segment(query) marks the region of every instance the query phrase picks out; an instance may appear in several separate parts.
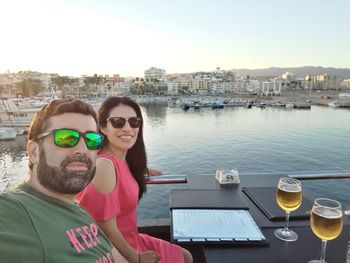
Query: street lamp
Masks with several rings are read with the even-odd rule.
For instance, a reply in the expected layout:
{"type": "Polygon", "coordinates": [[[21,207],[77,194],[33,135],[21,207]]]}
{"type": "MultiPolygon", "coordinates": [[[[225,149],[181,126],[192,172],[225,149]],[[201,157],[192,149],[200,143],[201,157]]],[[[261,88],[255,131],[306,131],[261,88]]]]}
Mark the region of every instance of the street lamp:
{"type": "Polygon", "coordinates": [[[308,75],[307,74],[306,79],[308,82],[309,93],[308,96],[308,102],[311,102],[311,91],[312,87],[311,84],[312,86],[311,77],[312,76],[308,75]]]}

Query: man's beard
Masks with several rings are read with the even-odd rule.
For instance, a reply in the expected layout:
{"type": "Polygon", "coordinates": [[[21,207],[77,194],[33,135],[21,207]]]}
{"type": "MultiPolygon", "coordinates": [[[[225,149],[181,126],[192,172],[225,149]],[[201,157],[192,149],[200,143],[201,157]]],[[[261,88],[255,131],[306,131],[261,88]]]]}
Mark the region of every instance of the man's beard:
{"type": "Polygon", "coordinates": [[[76,194],[80,192],[90,183],[94,176],[96,168],[94,165],[92,168],[92,163],[90,159],[83,155],[76,155],[70,156],[63,160],[59,167],[48,166],[44,149],[40,146],[40,158],[37,170],[38,179],[42,186],[48,189],[59,193],[66,194],[76,194]],[[74,171],[66,169],[66,165],[72,162],[81,162],[86,164],[88,169],[85,171],[74,171]]]}

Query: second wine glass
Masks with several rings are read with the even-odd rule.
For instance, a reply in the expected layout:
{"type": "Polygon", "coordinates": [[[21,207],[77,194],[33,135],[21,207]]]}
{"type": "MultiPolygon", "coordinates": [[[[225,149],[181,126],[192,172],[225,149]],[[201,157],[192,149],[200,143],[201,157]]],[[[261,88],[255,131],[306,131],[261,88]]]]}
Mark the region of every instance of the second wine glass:
{"type": "Polygon", "coordinates": [[[285,227],[275,230],[274,234],[278,238],[284,241],[296,241],[298,237],[296,233],[289,229],[289,218],[290,212],[295,210],[299,208],[301,204],[302,199],[302,195],[301,190],[302,190],[300,181],[296,179],[288,177],[280,178],[277,191],[276,198],[278,205],[285,211],[286,215],[285,227]]]}
{"type": "Polygon", "coordinates": [[[326,263],[325,258],[327,240],[331,240],[337,238],[340,234],[342,230],[343,224],[343,216],[342,207],[340,203],[334,200],[326,198],[317,198],[314,202],[310,219],[311,228],[314,234],[322,240],[321,256],[319,260],[312,260],[307,263],[326,263]]]}

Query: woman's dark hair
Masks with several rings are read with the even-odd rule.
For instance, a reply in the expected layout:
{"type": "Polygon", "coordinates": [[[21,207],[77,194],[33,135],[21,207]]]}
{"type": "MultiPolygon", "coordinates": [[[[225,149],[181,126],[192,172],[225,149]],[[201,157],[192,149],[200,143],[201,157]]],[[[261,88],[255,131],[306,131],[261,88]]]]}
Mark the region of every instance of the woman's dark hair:
{"type": "MultiPolygon", "coordinates": [[[[143,137],[143,119],[142,114],[140,108],[136,102],[127,97],[108,97],[100,106],[98,110],[98,120],[100,128],[107,126],[107,119],[110,115],[110,112],[116,107],[120,105],[125,105],[131,107],[136,113],[137,117],[140,117],[142,121],[139,130],[137,138],[135,143],[131,149],[129,149],[126,155],[126,160],[129,166],[131,172],[133,176],[137,182],[139,187],[139,201],[145,191],[146,193],[146,178],[148,175],[147,163],[147,159],[145,147],[143,137]]],[[[109,144],[108,138],[104,134],[104,147],[109,144]]]]}

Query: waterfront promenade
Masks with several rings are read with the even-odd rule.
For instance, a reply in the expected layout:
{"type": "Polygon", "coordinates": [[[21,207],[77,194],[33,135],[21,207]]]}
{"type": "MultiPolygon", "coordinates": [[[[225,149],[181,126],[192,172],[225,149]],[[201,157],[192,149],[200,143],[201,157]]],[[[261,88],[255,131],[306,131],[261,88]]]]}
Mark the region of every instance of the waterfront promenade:
{"type": "MultiPolygon", "coordinates": [[[[310,92],[308,91],[285,91],[280,95],[274,95],[266,96],[255,94],[246,93],[244,94],[237,94],[229,93],[218,95],[192,94],[182,95],[173,95],[172,98],[176,98],[179,105],[187,104],[191,106],[199,105],[202,106],[210,106],[214,103],[223,103],[234,106],[243,105],[250,103],[254,105],[259,105],[264,104],[267,106],[284,106],[291,103],[295,105],[304,105],[327,106],[332,102],[336,102],[346,107],[350,107],[350,91],[338,90],[318,90],[310,92]]],[[[145,97],[134,97],[139,102],[150,102],[169,101],[171,97],[165,96],[154,96],[150,95],[145,97]]]]}
{"type": "Polygon", "coordinates": [[[337,101],[345,103],[350,103],[350,91],[345,91],[327,90],[323,91],[313,91],[310,93],[307,91],[287,91],[283,92],[280,96],[251,96],[257,103],[265,101],[269,102],[272,104],[276,103],[280,103],[284,104],[292,102],[296,104],[309,102],[313,105],[328,106],[329,103],[333,101],[337,101]],[[343,94],[347,94],[349,96],[338,96],[343,94]]]}

